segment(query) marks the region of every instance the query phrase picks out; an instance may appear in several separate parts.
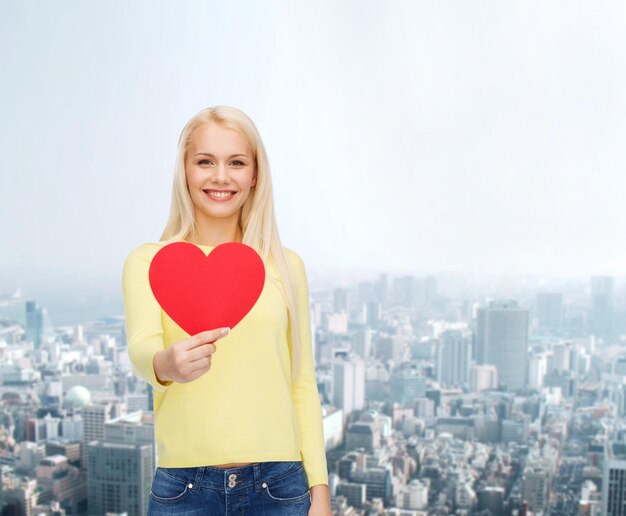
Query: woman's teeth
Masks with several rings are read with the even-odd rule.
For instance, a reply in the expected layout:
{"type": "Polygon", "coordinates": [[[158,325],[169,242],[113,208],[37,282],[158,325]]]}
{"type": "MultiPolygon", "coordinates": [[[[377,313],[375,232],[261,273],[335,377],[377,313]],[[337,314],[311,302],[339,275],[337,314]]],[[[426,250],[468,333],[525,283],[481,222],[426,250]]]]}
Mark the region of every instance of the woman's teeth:
{"type": "Polygon", "coordinates": [[[233,192],[221,192],[211,191],[205,190],[204,192],[210,197],[214,199],[221,200],[223,200],[231,198],[234,194],[233,192]]]}

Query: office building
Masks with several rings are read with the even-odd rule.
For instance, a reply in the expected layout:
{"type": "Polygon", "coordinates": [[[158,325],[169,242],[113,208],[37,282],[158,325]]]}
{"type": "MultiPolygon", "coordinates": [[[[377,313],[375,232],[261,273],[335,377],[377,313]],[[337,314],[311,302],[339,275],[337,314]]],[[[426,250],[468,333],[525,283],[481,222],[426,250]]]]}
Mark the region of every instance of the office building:
{"type": "Polygon", "coordinates": [[[472,352],[471,345],[471,336],[468,332],[464,332],[459,330],[446,330],[440,335],[438,344],[436,348],[436,372],[437,380],[444,385],[452,387],[464,385],[469,382],[471,359],[472,352]]]}
{"type": "Polygon", "coordinates": [[[498,374],[498,382],[509,390],[523,389],[526,385],[528,354],[528,331],[529,315],[528,310],[520,307],[516,301],[511,300],[491,301],[488,306],[479,308],[477,314],[477,329],[476,333],[477,345],[476,359],[478,364],[491,364],[496,367],[498,374]]]}

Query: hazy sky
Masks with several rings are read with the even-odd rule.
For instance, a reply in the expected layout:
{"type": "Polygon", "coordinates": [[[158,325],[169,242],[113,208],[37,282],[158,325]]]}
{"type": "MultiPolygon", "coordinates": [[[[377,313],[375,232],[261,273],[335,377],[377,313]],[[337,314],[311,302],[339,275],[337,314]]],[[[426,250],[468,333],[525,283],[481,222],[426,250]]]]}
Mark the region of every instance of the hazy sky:
{"type": "Polygon", "coordinates": [[[131,248],[159,238],[169,210],[175,150],[180,131],[190,117],[207,106],[226,104],[242,108],[257,124],[270,156],[278,224],[283,243],[301,253],[313,277],[331,272],[378,271],[420,273],[429,271],[488,272],[535,272],[545,274],[625,274],[626,263],[626,8],[624,2],[578,1],[354,1],[276,2],[138,1],[0,1],[0,125],[0,292],[44,282],[59,289],[68,281],[119,287],[122,263],[131,248]]]}

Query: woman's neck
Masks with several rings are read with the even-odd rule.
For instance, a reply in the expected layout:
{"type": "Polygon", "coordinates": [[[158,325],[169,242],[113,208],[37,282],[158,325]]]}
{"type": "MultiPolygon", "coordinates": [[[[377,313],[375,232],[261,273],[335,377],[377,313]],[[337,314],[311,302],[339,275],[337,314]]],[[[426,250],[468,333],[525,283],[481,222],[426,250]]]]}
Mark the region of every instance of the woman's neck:
{"type": "Polygon", "coordinates": [[[198,231],[194,236],[190,235],[184,240],[199,245],[216,246],[228,242],[241,242],[243,239],[243,233],[238,226],[237,230],[233,233],[226,234],[214,231],[198,231]]]}

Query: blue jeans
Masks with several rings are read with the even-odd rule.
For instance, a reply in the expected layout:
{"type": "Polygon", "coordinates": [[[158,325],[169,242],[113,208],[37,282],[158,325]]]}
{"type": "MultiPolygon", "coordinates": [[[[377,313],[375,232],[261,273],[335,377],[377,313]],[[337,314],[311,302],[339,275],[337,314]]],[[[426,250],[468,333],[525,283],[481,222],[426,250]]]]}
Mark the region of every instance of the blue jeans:
{"type": "Polygon", "coordinates": [[[148,508],[148,516],[175,515],[200,516],[246,515],[307,516],[311,505],[310,490],[308,486],[307,477],[301,461],[275,461],[273,462],[259,462],[240,467],[225,469],[210,466],[179,468],[157,468],[153,479],[148,508]]]}

